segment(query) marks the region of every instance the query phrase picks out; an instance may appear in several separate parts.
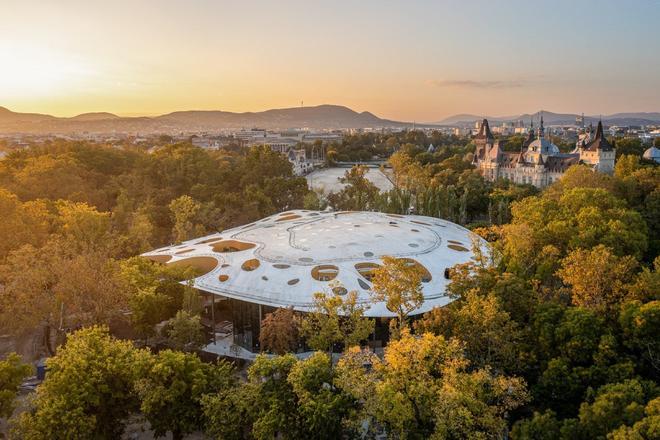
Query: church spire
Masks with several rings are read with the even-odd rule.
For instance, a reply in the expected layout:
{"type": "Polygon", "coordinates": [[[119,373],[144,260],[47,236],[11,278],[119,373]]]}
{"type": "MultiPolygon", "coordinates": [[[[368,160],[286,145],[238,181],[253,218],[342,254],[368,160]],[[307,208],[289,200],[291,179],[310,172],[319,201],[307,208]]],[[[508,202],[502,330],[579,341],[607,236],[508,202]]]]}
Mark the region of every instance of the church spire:
{"type": "Polygon", "coordinates": [[[537,134],[537,137],[540,139],[544,137],[544,127],[543,114],[541,111],[540,123],[537,134]]]}

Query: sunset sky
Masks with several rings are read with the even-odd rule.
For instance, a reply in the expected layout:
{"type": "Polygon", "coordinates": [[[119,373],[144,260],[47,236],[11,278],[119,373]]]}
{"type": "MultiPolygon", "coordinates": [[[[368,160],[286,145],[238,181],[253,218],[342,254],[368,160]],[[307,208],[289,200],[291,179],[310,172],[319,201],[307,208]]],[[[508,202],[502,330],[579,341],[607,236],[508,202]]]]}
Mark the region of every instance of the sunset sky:
{"type": "Polygon", "coordinates": [[[500,115],[543,110],[603,114],[624,111],[660,111],[660,0],[600,1],[511,1],[333,1],[111,0],[0,0],[0,105],[15,111],[49,113],[66,117],[89,111],[108,111],[123,115],[158,114],[177,110],[204,109],[250,111],[306,105],[338,104],[397,120],[436,121],[456,113],[500,115]]]}

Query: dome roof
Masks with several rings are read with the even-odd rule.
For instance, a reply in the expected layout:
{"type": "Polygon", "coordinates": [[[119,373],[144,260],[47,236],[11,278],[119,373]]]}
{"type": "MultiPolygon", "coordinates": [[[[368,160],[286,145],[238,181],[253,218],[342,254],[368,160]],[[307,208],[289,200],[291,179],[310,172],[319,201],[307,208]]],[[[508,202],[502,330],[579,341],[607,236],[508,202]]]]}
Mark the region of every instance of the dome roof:
{"type": "Polygon", "coordinates": [[[655,161],[660,163],[660,149],[659,149],[654,146],[653,146],[649,148],[643,153],[643,157],[646,159],[655,161]]]}
{"type": "MultiPolygon", "coordinates": [[[[423,285],[425,302],[414,314],[426,312],[434,307],[447,305],[452,300],[444,294],[448,281],[445,270],[457,264],[472,261],[472,239],[477,236],[461,226],[444,220],[421,216],[407,216],[370,212],[324,212],[297,210],[274,215],[254,223],[185,242],[178,246],[154,250],[143,255],[152,260],[176,265],[190,264],[205,272],[194,280],[194,286],[200,290],[244,301],[278,307],[293,307],[297,310],[309,310],[313,303],[313,293],[323,291],[344,294],[348,291],[357,291],[361,302],[370,304],[367,316],[377,317],[394,316],[382,303],[371,304],[371,272],[382,263],[381,258],[387,256],[406,259],[412,264],[420,264],[426,273],[423,285]]],[[[477,237],[483,247],[486,242],[477,237]]]]}

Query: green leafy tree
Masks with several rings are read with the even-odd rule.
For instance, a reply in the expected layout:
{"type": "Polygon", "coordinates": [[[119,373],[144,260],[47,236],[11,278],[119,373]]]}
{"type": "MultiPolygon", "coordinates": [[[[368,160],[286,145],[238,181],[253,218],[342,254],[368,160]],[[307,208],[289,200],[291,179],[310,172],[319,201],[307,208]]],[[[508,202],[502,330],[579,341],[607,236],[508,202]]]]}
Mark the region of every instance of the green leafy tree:
{"type": "Polygon", "coordinates": [[[656,374],[660,372],[660,341],[658,337],[660,334],[660,301],[657,300],[646,303],[635,301],[624,304],[619,317],[619,323],[622,329],[623,344],[634,352],[640,360],[650,371],[655,371],[656,374]]]}
{"type": "Polygon", "coordinates": [[[585,402],[581,405],[576,423],[570,424],[565,422],[564,434],[571,433],[573,438],[594,439],[605,439],[608,433],[624,426],[632,426],[643,419],[645,415],[645,405],[651,400],[658,397],[659,389],[654,383],[633,379],[624,382],[607,384],[598,389],[592,402],[585,402]]]}
{"type": "Polygon", "coordinates": [[[191,314],[190,312],[181,309],[169,322],[167,328],[167,336],[169,342],[176,350],[193,351],[205,346],[206,340],[200,316],[191,314]]]}
{"type": "Polygon", "coordinates": [[[376,204],[376,200],[380,190],[364,176],[368,172],[368,168],[364,166],[355,166],[350,170],[345,172],[345,176],[339,180],[346,185],[342,190],[337,193],[332,193],[327,196],[328,203],[337,210],[345,210],[366,211],[373,210],[376,204]]]}
{"type": "Polygon", "coordinates": [[[358,297],[357,292],[349,292],[345,298],[339,295],[316,292],[314,296],[314,308],[303,316],[301,323],[301,334],[312,349],[332,353],[335,344],[342,343],[347,348],[357,344],[366,339],[374,331],[374,321],[363,317],[367,307],[358,303],[358,297]]]}
{"type": "Polygon", "coordinates": [[[203,235],[204,231],[204,227],[198,223],[198,215],[201,208],[201,204],[188,195],[184,195],[170,202],[169,208],[174,219],[173,237],[174,241],[179,242],[188,240],[197,236],[203,235]]]}
{"type": "Polygon", "coordinates": [[[18,393],[20,385],[25,377],[27,377],[32,371],[32,367],[22,362],[20,356],[15,353],[11,353],[4,359],[0,360],[0,418],[9,418],[14,410],[14,401],[18,393]]]}
{"type": "Polygon", "coordinates": [[[202,362],[196,355],[168,350],[164,350],[151,358],[144,374],[134,385],[140,400],[140,409],[150,423],[156,437],[163,437],[170,431],[174,440],[182,439],[184,435],[203,428],[202,398],[204,394],[210,394],[229,389],[234,386],[235,379],[232,366],[224,361],[214,364],[202,362]]]}
{"type": "Polygon", "coordinates": [[[116,340],[109,335],[106,327],[91,327],[76,332],[69,337],[66,345],[59,350],[57,355],[47,361],[48,373],[33,402],[34,407],[20,416],[17,429],[20,438],[33,439],[95,438],[104,439],[116,439],[123,433],[125,418],[139,407],[139,402],[134,392],[134,383],[141,377],[150,355],[145,351],[135,349],[130,342],[116,340]]]}
{"type": "Polygon", "coordinates": [[[608,434],[608,440],[622,440],[637,439],[644,440],[658,438],[660,431],[660,398],[655,398],[646,405],[643,418],[636,422],[631,426],[623,425],[608,434]]]}
{"type": "Polygon", "coordinates": [[[287,379],[295,394],[302,423],[306,432],[304,438],[329,439],[341,438],[344,433],[344,419],[348,417],[353,405],[353,399],[334,386],[334,375],[331,358],[325,353],[317,352],[307,359],[298,362],[292,367],[287,379]]]}

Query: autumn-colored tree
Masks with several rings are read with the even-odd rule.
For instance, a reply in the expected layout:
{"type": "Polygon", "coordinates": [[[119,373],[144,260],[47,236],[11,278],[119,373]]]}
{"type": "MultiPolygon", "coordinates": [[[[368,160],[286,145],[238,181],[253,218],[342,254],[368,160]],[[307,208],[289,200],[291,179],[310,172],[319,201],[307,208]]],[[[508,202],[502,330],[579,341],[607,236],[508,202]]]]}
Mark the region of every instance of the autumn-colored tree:
{"type": "Polygon", "coordinates": [[[425,315],[423,319],[415,323],[416,330],[421,333],[429,332],[442,335],[448,338],[456,338],[461,340],[465,343],[466,355],[473,365],[479,368],[491,367],[498,371],[516,371],[518,364],[518,357],[521,347],[522,335],[517,325],[503,309],[497,297],[492,293],[482,296],[474,289],[463,298],[447,307],[434,309],[425,315]]]}
{"type": "Polygon", "coordinates": [[[497,438],[506,428],[506,413],[527,401],[524,380],[494,375],[487,369],[469,369],[469,362],[464,358],[460,341],[426,333],[416,338],[404,329],[399,340],[391,342],[387,347],[382,362],[377,356],[363,352],[356,348],[351,350],[339,361],[337,382],[340,388],[360,401],[363,418],[371,421],[370,426],[372,430],[380,426],[389,437],[400,438],[497,438]]]}
{"type": "Polygon", "coordinates": [[[47,208],[43,202],[34,202],[22,203],[15,195],[4,189],[0,188],[0,212],[2,216],[2,222],[0,222],[0,257],[0,261],[4,259],[10,251],[14,250],[26,244],[30,244],[38,247],[44,244],[48,237],[50,225],[53,221],[53,216],[49,213],[47,208]]]}
{"type": "Polygon", "coordinates": [[[614,254],[606,246],[600,245],[590,250],[578,249],[569,254],[562,262],[562,267],[557,273],[564,283],[570,287],[572,302],[576,305],[593,309],[603,313],[619,306],[626,296],[627,291],[626,284],[630,282],[637,266],[636,260],[630,256],[619,257],[614,254]]]}
{"type": "Polygon", "coordinates": [[[297,348],[299,340],[299,319],[292,308],[279,308],[273,312],[266,315],[261,324],[260,333],[260,344],[262,349],[280,355],[293,351],[297,348]]]}
{"type": "Polygon", "coordinates": [[[407,327],[407,319],[409,314],[423,305],[424,298],[422,287],[422,280],[425,274],[424,269],[417,264],[408,260],[386,256],[382,258],[383,265],[375,270],[372,280],[374,301],[385,302],[387,309],[391,312],[396,314],[398,328],[395,332],[394,336],[403,329],[407,327]]]}
{"type": "Polygon", "coordinates": [[[53,332],[57,335],[55,341],[62,342],[64,334],[70,329],[85,325],[106,323],[126,309],[128,299],[126,290],[120,277],[117,262],[108,259],[102,251],[88,250],[77,252],[67,247],[65,242],[56,241],[48,244],[40,249],[27,245],[11,253],[4,266],[0,266],[0,280],[5,287],[0,293],[0,314],[3,318],[1,322],[8,330],[18,334],[43,327],[45,332],[44,340],[49,353],[55,353],[51,344],[53,332]]]}

